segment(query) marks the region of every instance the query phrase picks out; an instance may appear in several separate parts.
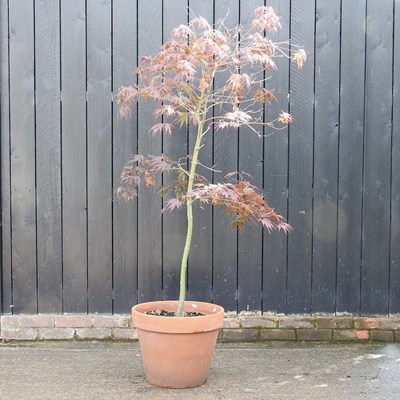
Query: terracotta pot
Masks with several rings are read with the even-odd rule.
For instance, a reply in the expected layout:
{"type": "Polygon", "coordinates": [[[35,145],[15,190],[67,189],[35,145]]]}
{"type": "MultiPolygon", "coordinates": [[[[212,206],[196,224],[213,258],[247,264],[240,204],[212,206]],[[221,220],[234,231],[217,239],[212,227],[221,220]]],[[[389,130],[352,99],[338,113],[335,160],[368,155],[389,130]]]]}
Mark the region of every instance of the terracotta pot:
{"type": "Polygon", "coordinates": [[[191,301],[185,302],[185,312],[195,311],[206,315],[197,317],[169,317],[144,314],[148,311],[156,310],[177,311],[177,301],[161,301],[138,304],[132,308],[132,316],[133,324],[137,328],[140,346],[147,380],[151,384],[159,387],[172,388],[191,388],[199,386],[206,382],[219,330],[223,324],[224,309],[218,305],[207,303],[191,301]]]}

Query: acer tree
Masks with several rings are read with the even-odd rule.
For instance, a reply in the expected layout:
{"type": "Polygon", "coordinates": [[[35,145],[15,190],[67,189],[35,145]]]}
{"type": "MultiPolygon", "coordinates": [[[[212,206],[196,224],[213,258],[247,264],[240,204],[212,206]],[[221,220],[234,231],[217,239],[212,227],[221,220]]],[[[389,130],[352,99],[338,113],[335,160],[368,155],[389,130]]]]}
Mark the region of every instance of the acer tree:
{"type": "Polygon", "coordinates": [[[170,39],[164,43],[159,53],[152,57],[142,57],[142,65],[134,70],[140,84],[120,88],[118,95],[121,116],[129,115],[132,103],[140,99],[152,99],[160,104],[154,115],[161,120],[150,129],[150,135],[173,135],[175,126],[190,125],[196,128],[196,140],[192,151],[185,159],[171,160],[162,155],[136,155],[124,166],[121,177],[121,185],[116,192],[123,198],[129,200],[137,197],[138,187],[155,185],[154,175],[158,173],[173,174],[172,184],[161,191],[169,195],[163,211],[186,207],[187,217],[187,233],[181,263],[179,306],[176,315],[183,316],[183,306],[186,294],[187,265],[193,230],[193,204],[197,202],[223,206],[233,218],[232,225],[240,228],[247,223],[261,224],[269,231],[277,229],[287,233],[292,229],[288,223],[267,204],[261,191],[236,172],[227,175],[225,182],[211,183],[197,172],[203,137],[212,132],[246,126],[261,138],[263,125],[280,130],[292,121],[292,117],[284,111],[266,122],[264,113],[265,105],[276,100],[273,89],[268,86],[269,73],[277,68],[274,59],[278,57],[289,57],[300,69],[307,58],[304,50],[297,48],[293,51],[288,43],[275,43],[268,35],[281,27],[279,18],[271,7],[258,7],[255,11],[255,18],[247,29],[240,25],[232,29],[227,28],[222,20],[213,27],[202,17],[193,18],[187,25],[180,25],[173,30],[170,39]]]}

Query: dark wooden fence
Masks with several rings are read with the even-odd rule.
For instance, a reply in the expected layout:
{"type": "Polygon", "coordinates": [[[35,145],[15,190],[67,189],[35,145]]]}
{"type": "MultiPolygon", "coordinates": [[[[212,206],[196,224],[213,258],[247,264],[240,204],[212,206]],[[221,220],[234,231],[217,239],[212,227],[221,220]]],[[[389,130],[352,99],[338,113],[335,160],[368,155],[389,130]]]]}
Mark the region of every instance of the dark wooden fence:
{"type": "MultiPolygon", "coordinates": [[[[193,135],[182,130],[170,138],[151,138],[146,133],[151,125],[153,106],[141,103],[130,120],[119,119],[114,95],[120,85],[132,82],[132,70],[140,56],[155,53],[174,26],[187,21],[187,7],[211,21],[227,15],[227,24],[249,21],[253,9],[264,2],[256,0],[0,0],[2,251],[0,309],[3,313],[126,312],[138,301],[176,297],[179,260],[185,231],[185,213],[159,215],[162,200],[145,190],[136,203],[124,204],[114,196],[122,166],[133,153],[184,155],[193,135]]],[[[242,170],[249,172],[264,188],[269,202],[288,218],[295,230],[289,237],[249,228],[240,233],[230,229],[220,209],[196,209],[196,224],[189,268],[189,297],[219,303],[229,310],[259,310],[283,313],[344,312],[367,314],[400,313],[400,2],[396,0],[273,0],[266,2],[276,8],[282,17],[283,29],[276,38],[304,45],[309,60],[301,72],[282,59],[271,83],[279,95],[280,104],[269,109],[273,113],[288,108],[296,121],[288,130],[260,139],[244,131],[210,135],[202,161],[225,171],[242,170]]]]}

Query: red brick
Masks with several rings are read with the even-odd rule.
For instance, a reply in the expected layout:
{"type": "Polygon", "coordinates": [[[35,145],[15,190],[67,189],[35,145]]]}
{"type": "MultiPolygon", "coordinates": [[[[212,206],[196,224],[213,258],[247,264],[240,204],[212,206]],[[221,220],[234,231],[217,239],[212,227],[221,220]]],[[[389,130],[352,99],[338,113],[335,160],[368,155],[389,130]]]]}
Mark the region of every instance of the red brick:
{"type": "Polygon", "coordinates": [[[369,338],[369,332],[365,330],[334,330],[333,333],[333,339],[337,341],[349,341],[368,340],[369,338]]]}
{"type": "Polygon", "coordinates": [[[353,318],[349,317],[319,317],[315,319],[315,324],[318,329],[352,329],[353,327],[353,318]]]}
{"type": "Polygon", "coordinates": [[[354,321],[354,325],[355,329],[359,329],[363,330],[368,329],[366,330],[377,329],[379,325],[378,320],[377,318],[363,317],[356,317],[354,321]]]}
{"type": "Polygon", "coordinates": [[[275,340],[288,341],[292,341],[296,340],[296,337],[295,330],[285,329],[261,329],[260,332],[260,339],[263,340],[275,340]]]}
{"type": "Polygon", "coordinates": [[[22,327],[20,328],[30,327],[34,328],[39,327],[54,327],[54,316],[46,314],[40,314],[38,315],[24,315],[2,316],[1,319],[1,326],[4,328],[17,328],[22,327]]]}
{"type": "Polygon", "coordinates": [[[37,315],[20,315],[19,317],[19,321],[20,327],[54,327],[54,315],[44,314],[41,314],[37,315]]]}
{"type": "Polygon", "coordinates": [[[365,330],[356,330],[354,331],[358,340],[368,340],[369,338],[369,332],[365,330]]]}
{"type": "Polygon", "coordinates": [[[239,322],[237,318],[225,318],[223,324],[223,328],[239,328],[240,326],[239,322]]]}
{"type": "Polygon", "coordinates": [[[300,329],[313,328],[314,326],[314,320],[313,318],[303,317],[283,317],[279,319],[279,328],[300,329]]]}
{"type": "Polygon", "coordinates": [[[1,339],[4,340],[36,340],[38,335],[38,333],[36,329],[30,328],[19,328],[15,329],[2,329],[1,334],[1,339]]]}
{"type": "Polygon", "coordinates": [[[112,328],[117,327],[121,328],[128,327],[129,325],[129,318],[131,318],[127,316],[123,316],[101,315],[95,315],[97,316],[92,316],[92,326],[95,327],[107,327],[112,328]]]}
{"type": "Polygon", "coordinates": [[[353,330],[334,330],[333,333],[333,339],[336,341],[350,341],[357,340],[357,338],[353,330]]]}
{"type": "Polygon", "coordinates": [[[239,319],[240,326],[244,328],[276,328],[277,324],[277,319],[274,319],[270,317],[254,316],[240,316],[239,319]]]}
{"type": "Polygon", "coordinates": [[[112,338],[115,340],[136,340],[138,339],[137,330],[133,328],[116,328],[112,329],[112,338]]]}
{"type": "Polygon", "coordinates": [[[223,332],[223,337],[222,335],[223,340],[232,341],[253,341],[258,340],[258,331],[259,330],[250,328],[248,329],[242,329],[239,328],[235,329],[224,329],[223,332]]]}
{"type": "Polygon", "coordinates": [[[394,338],[394,332],[392,331],[377,330],[373,330],[372,332],[371,330],[371,340],[375,341],[388,342],[393,342],[394,338]]]}
{"type": "Polygon", "coordinates": [[[79,339],[110,339],[111,337],[111,329],[109,328],[80,328],[76,329],[76,334],[79,339]]]}
{"type": "Polygon", "coordinates": [[[331,330],[327,329],[298,329],[297,332],[297,340],[302,341],[331,341],[332,339],[332,334],[331,330]]]}
{"type": "Polygon", "coordinates": [[[8,328],[18,328],[19,326],[19,317],[17,316],[12,315],[9,315],[5,316],[1,316],[1,326],[3,329],[8,328]]]}
{"type": "Polygon", "coordinates": [[[71,328],[39,328],[38,331],[38,339],[51,340],[69,340],[74,338],[75,329],[71,328]]]}
{"type": "Polygon", "coordinates": [[[398,318],[394,318],[391,317],[387,318],[379,318],[377,319],[378,325],[378,329],[383,330],[400,330],[400,319],[398,318]]]}
{"type": "Polygon", "coordinates": [[[55,316],[55,326],[61,328],[78,328],[91,327],[91,317],[87,315],[59,315],[55,316]]]}

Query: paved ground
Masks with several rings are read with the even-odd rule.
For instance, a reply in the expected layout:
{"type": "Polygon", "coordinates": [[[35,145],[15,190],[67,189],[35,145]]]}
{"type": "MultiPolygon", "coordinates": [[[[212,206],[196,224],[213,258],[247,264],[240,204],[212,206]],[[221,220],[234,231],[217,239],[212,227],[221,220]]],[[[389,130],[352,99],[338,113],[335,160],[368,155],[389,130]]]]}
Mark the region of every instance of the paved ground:
{"type": "Polygon", "coordinates": [[[158,389],[147,384],[144,377],[138,345],[133,343],[64,343],[56,342],[0,345],[0,400],[54,400],[63,399],[86,400],[117,400],[212,399],[257,399],[336,400],[340,399],[361,400],[400,400],[400,345],[390,344],[383,345],[293,344],[219,344],[215,356],[208,382],[200,388],[185,390],[158,389]]]}

